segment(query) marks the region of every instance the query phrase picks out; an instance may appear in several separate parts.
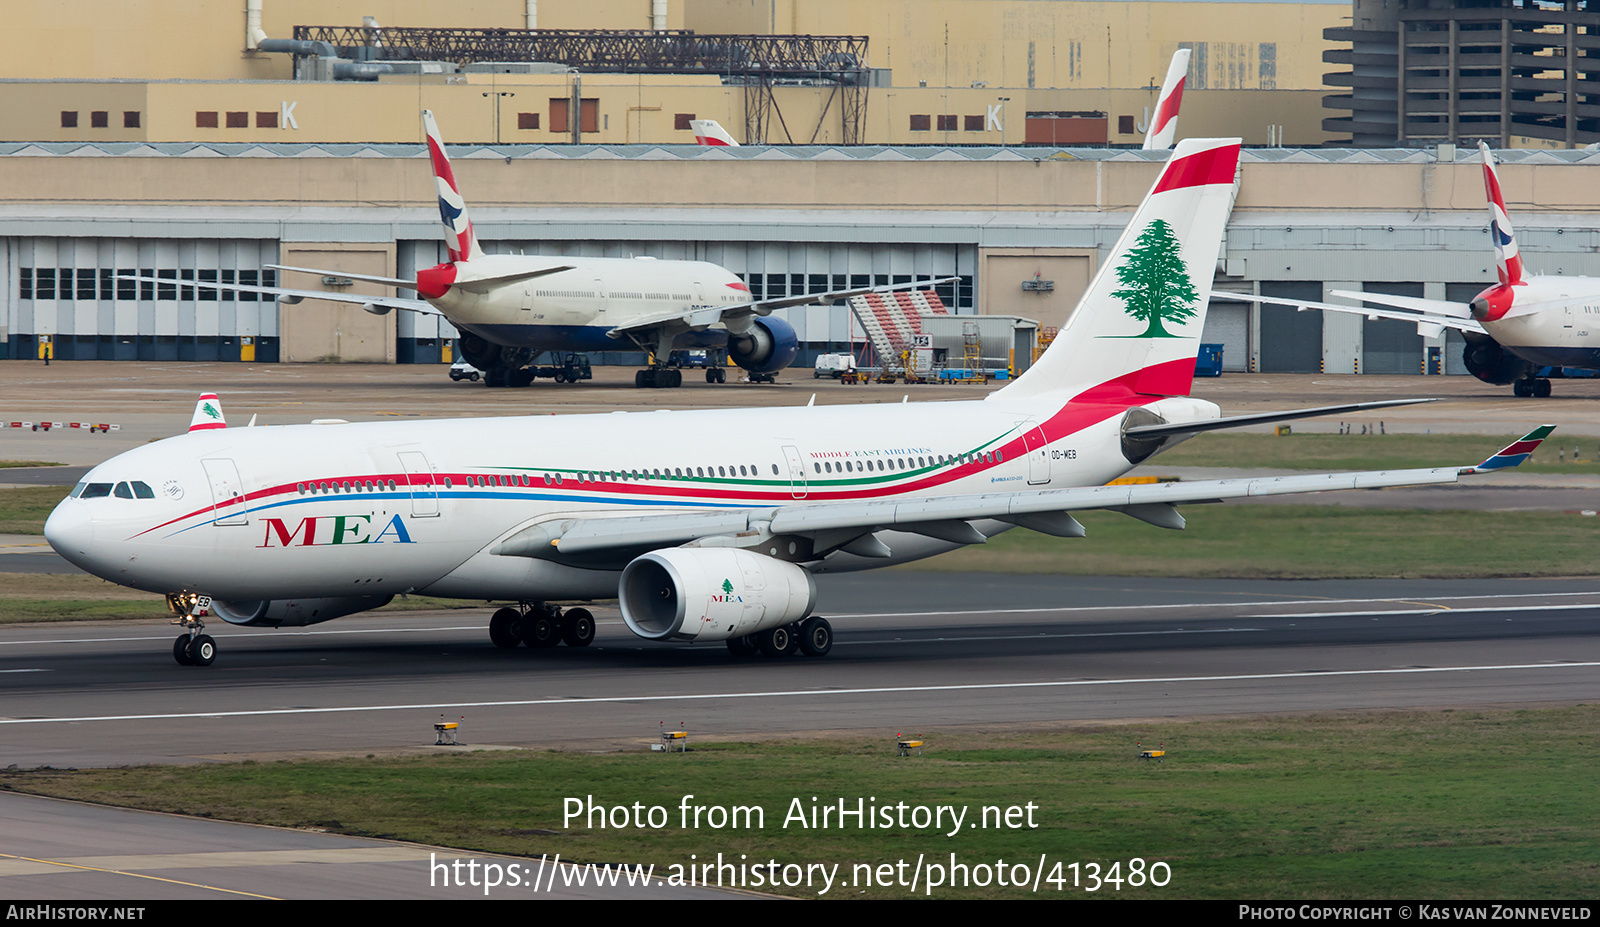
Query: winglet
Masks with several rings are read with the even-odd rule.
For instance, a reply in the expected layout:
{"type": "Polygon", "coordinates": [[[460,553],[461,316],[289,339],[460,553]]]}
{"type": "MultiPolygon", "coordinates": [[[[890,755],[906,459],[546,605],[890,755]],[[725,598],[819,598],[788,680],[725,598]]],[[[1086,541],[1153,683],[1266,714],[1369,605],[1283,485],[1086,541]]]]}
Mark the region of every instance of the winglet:
{"type": "Polygon", "coordinates": [[[204,393],[199,398],[188,431],[191,432],[226,428],[226,422],[216,393],[204,393]]]}
{"type": "Polygon", "coordinates": [[[1542,425],[1476,466],[1465,469],[1463,473],[1478,472],[1515,467],[1523,463],[1556,426],[1552,425],[1542,425]]]}

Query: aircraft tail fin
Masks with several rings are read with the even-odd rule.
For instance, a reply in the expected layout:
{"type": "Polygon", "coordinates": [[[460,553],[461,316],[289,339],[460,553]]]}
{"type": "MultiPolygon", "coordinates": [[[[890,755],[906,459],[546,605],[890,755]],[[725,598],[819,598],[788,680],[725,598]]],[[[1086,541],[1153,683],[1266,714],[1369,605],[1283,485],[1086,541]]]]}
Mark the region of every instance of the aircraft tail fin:
{"type": "Polygon", "coordinates": [[[463,198],[460,193],[437,126],[431,111],[425,109],[422,114],[428,152],[437,187],[440,216],[445,230],[448,254],[451,262],[476,260],[484,256],[476,238],[463,198]]]}
{"type": "Polygon", "coordinates": [[[1144,150],[1169,150],[1175,142],[1177,122],[1185,82],[1192,54],[1192,49],[1179,48],[1173,56],[1142,146],[1144,150]]]}
{"type": "Polygon", "coordinates": [[[716,120],[691,120],[690,125],[695,135],[697,145],[706,146],[739,147],[739,143],[735,141],[723,127],[716,120]]]}
{"type": "Polygon", "coordinates": [[[998,399],[1025,399],[1047,394],[1065,394],[1064,399],[1088,402],[1124,402],[1136,396],[1181,396],[1189,393],[1239,157],[1240,139],[1186,139],[1179,142],[1157,179],[1049,349],[1014,383],[991,396],[998,399]]]}
{"type": "Polygon", "coordinates": [[[225,428],[226,424],[220,402],[215,393],[203,393],[197,402],[188,430],[190,432],[219,429],[225,428]]]}
{"type": "Polygon", "coordinates": [[[1480,141],[1480,150],[1484,159],[1483,169],[1487,203],[1490,217],[1490,229],[1494,248],[1499,282],[1504,285],[1517,285],[1521,283],[1523,268],[1516,242],[1513,228],[1506,209],[1492,153],[1486,144],[1480,141]]]}

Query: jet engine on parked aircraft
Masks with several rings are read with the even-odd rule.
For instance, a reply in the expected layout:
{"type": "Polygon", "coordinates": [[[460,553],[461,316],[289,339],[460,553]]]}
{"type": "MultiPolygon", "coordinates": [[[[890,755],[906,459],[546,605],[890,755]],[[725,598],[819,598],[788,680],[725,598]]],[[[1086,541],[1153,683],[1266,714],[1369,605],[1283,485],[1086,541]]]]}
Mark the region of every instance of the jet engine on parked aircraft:
{"type": "Polygon", "coordinates": [[[634,559],[624,568],[619,585],[619,604],[626,623],[635,634],[651,640],[719,641],[753,634],[806,618],[816,603],[816,586],[811,574],[799,566],[745,550],[726,548],[672,548],[654,551],[634,559]]]}
{"type": "Polygon", "coordinates": [[[755,374],[773,374],[783,369],[793,362],[798,352],[798,337],[794,328],[784,320],[770,317],[755,319],[744,333],[729,333],[728,348],[730,358],[741,367],[755,374]]]}
{"type": "Polygon", "coordinates": [[[1497,342],[1489,336],[1466,332],[1463,359],[1468,372],[1480,380],[1495,385],[1506,385],[1530,376],[1533,367],[1528,362],[1507,351],[1497,342]]]}
{"type": "Polygon", "coordinates": [[[212,599],[211,611],[230,624],[260,627],[302,627],[381,607],[393,599],[392,595],[380,596],[358,596],[306,599],[266,600],[238,602],[228,602],[212,599]]]}

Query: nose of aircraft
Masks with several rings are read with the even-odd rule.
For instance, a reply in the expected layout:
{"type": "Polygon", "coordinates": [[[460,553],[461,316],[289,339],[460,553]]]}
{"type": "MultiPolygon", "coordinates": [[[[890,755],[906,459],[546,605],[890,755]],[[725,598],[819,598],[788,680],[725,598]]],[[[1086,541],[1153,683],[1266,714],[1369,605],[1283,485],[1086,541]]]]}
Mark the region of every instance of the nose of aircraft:
{"type": "Polygon", "coordinates": [[[89,563],[93,537],[93,523],[91,515],[83,504],[74,499],[65,499],[55,508],[45,523],[44,534],[46,539],[58,554],[81,568],[92,571],[89,563]]]}

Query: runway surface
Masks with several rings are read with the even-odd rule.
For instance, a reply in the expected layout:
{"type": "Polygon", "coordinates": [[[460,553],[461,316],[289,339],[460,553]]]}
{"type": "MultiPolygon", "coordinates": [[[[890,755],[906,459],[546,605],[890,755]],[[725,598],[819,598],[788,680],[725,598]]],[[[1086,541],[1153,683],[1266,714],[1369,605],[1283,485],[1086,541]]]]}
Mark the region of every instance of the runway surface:
{"type": "Polygon", "coordinates": [[[735,660],[721,644],[664,646],[634,639],[613,609],[598,609],[599,636],[589,649],[497,650],[486,640],[487,609],[373,618],[353,617],[306,629],[268,630],[209,625],[221,648],[212,668],[180,668],[169,656],[174,630],[156,622],[16,626],[0,629],[0,766],[90,766],[432,750],[435,720],[464,718],[462,740],[470,745],[645,749],[663,722],[686,727],[694,738],[750,738],[828,731],[921,733],[1077,721],[1450,705],[1567,702],[1600,697],[1600,591],[1591,580],[1257,582],[884,573],[822,578],[822,613],[832,616],[838,642],[829,657],[735,660]]]}

